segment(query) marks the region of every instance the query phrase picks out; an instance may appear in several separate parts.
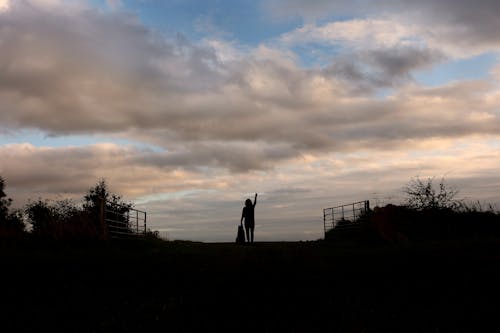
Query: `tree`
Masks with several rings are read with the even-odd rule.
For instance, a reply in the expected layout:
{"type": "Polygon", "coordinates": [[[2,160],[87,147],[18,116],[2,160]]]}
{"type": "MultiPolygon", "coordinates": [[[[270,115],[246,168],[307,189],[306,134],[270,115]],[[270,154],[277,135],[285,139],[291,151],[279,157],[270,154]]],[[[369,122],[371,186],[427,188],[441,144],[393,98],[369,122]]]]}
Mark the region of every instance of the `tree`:
{"type": "Polygon", "coordinates": [[[99,207],[101,200],[103,199],[109,203],[114,204],[126,206],[129,208],[132,208],[132,204],[123,201],[121,196],[116,194],[110,193],[108,189],[108,185],[104,179],[101,179],[95,186],[89,189],[87,193],[84,197],[84,203],[83,205],[84,209],[92,210],[96,207],[99,207]]]}
{"type": "Polygon", "coordinates": [[[78,206],[71,200],[62,200],[53,202],[45,200],[39,199],[38,200],[27,204],[25,210],[25,214],[29,222],[32,226],[32,234],[37,237],[47,239],[59,240],[64,239],[92,239],[99,238],[100,234],[98,229],[88,213],[78,206]]]}
{"type": "Polygon", "coordinates": [[[7,197],[5,190],[5,186],[6,184],[4,178],[0,176],[0,236],[12,236],[19,235],[23,233],[25,229],[25,225],[23,221],[22,215],[19,210],[10,211],[10,207],[12,203],[12,199],[7,197]]]}
{"type": "Polygon", "coordinates": [[[83,208],[91,217],[95,223],[99,223],[101,220],[101,205],[104,203],[106,218],[108,229],[122,228],[126,231],[130,231],[128,224],[128,219],[127,215],[133,205],[122,200],[121,196],[109,192],[107,184],[105,180],[101,179],[94,187],[90,188],[84,198],[83,208]]]}
{"type": "Polygon", "coordinates": [[[7,218],[9,210],[10,204],[11,206],[12,199],[8,198],[7,197],[5,193],[5,181],[0,175],[0,221],[4,221],[7,218]]]}
{"type": "Polygon", "coordinates": [[[25,212],[29,222],[32,227],[31,231],[33,235],[44,237],[59,238],[57,234],[57,225],[59,221],[59,217],[57,211],[54,207],[50,205],[48,201],[43,201],[42,199],[38,199],[38,200],[34,202],[30,202],[26,205],[25,212]]]}
{"type": "Polygon", "coordinates": [[[449,187],[445,183],[442,177],[437,190],[433,183],[434,178],[429,178],[425,181],[422,181],[419,177],[413,179],[403,188],[403,192],[407,195],[406,202],[406,206],[412,209],[420,210],[433,209],[447,209],[456,210],[462,206],[462,201],[455,199],[459,191],[449,187]]]}

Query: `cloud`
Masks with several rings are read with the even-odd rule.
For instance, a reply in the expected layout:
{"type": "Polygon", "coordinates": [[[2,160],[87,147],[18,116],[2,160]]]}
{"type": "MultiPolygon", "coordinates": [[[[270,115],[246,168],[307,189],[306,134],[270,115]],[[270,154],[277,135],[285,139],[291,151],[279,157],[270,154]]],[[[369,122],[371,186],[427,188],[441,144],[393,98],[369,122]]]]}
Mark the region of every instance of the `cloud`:
{"type": "Polygon", "coordinates": [[[399,35],[409,27],[417,33],[420,38],[424,38],[429,46],[440,49],[450,55],[457,57],[465,57],[499,49],[500,45],[500,39],[496,31],[500,30],[500,23],[497,18],[500,13],[500,4],[494,0],[482,0],[473,2],[465,0],[443,0],[437,1],[431,0],[415,1],[393,0],[366,0],[352,1],[340,0],[328,1],[276,0],[265,3],[264,9],[276,17],[304,17],[306,24],[301,31],[295,31],[296,35],[304,34],[309,30],[316,30],[312,35],[318,36],[322,33],[326,33],[332,28],[341,26],[348,31],[353,32],[346,28],[353,23],[335,23],[327,24],[317,29],[310,29],[317,22],[333,16],[363,16],[375,29],[373,35],[377,38],[380,27],[375,22],[386,20],[392,21],[395,28],[394,33],[388,35],[391,39],[399,35]]]}
{"type": "Polygon", "coordinates": [[[397,45],[412,38],[416,38],[416,33],[415,28],[392,21],[379,19],[355,19],[343,21],[331,22],[320,26],[310,23],[282,35],[280,39],[285,44],[321,43],[338,44],[346,44],[353,49],[361,45],[364,48],[369,48],[385,46],[390,47],[397,45]]]}
{"type": "Polygon", "coordinates": [[[335,205],[368,199],[375,205],[402,200],[402,186],[413,177],[445,177],[448,183],[459,189],[461,197],[478,200],[497,200],[499,151],[492,143],[498,142],[496,136],[490,142],[482,138],[461,140],[439,139],[422,140],[410,150],[386,151],[357,150],[352,152],[332,152],[316,157],[306,156],[290,160],[272,170],[247,172],[239,177],[223,170],[207,174],[204,170],[184,170],[156,162],[154,152],[142,151],[132,147],[122,147],[112,144],[102,144],[79,147],[52,148],[21,144],[0,146],[1,157],[0,173],[7,181],[7,194],[15,199],[18,206],[27,198],[73,198],[77,200],[102,177],[106,178],[113,192],[125,195],[126,200],[134,200],[139,208],[147,210],[149,225],[156,229],[169,229],[170,237],[201,240],[233,241],[233,227],[237,224],[244,200],[258,191],[257,224],[261,239],[316,239],[321,237],[321,209],[335,205]],[[304,232],[313,232],[311,237],[304,232]]]}
{"type": "Polygon", "coordinates": [[[413,81],[413,72],[424,69],[428,69],[447,60],[446,52],[428,42],[419,27],[401,23],[393,20],[379,19],[354,19],[345,21],[331,22],[323,25],[309,24],[282,35],[279,40],[287,47],[305,45],[314,49],[320,48],[319,53],[328,58],[329,65],[327,72],[354,88],[353,92],[363,94],[370,94],[381,88],[394,87],[413,81]],[[327,56],[320,50],[326,46],[333,48],[333,53],[327,56]]]}
{"type": "Polygon", "coordinates": [[[106,4],[107,4],[109,8],[117,10],[116,9],[122,8],[123,4],[122,0],[106,0],[106,4]]]}
{"type": "Polygon", "coordinates": [[[10,1],[8,0],[0,0],[0,13],[6,11],[10,8],[10,1]]]}
{"type": "Polygon", "coordinates": [[[179,169],[177,164],[173,161],[166,165],[157,165],[154,158],[158,153],[138,149],[130,146],[124,147],[106,143],[77,147],[63,147],[59,148],[43,147],[37,147],[27,144],[12,144],[0,146],[0,152],[4,158],[0,166],[0,173],[9,179],[9,184],[18,189],[29,189],[31,194],[36,193],[51,196],[62,194],[78,197],[83,195],[86,190],[100,179],[105,177],[113,187],[112,190],[136,198],[142,195],[178,191],[194,187],[201,188],[207,187],[218,188],[216,177],[212,180],[204,180],[194,172],[179,169]]]}
{"type": "Polygon", "coordinates": [[[444,56],[439,51],[413,46],[396,46],[390,48],[362,50],[356,52],[343,54],[335,57],[325,71],[328,74],[340,79],[353,88],[353,92],[360,94],[370,94],[374,91],[381,88],[403,86],[414,80],[412,74],[416,71],[430,68],[443,60],[444,56]]]}
{"type": "Polygon", "coordinates": [[[384,34],[388,28],[381,22],[355,22],[363,27],[355,38],[365,39],[366,30],[373,26],[380,44],[396,45],[383,49],[362,49],[351,55],[339,56],[328,68],[302,69],[291,52],[262,45],[246,53],[233,52],[222,44],[193,43],[182,36],[167,38],[159,36],[141,24],[134,16],[121,12],[102,12],[91,8],[54,11],[37,11],[21,2],[0,21],[0,41],[5,51],[0,54],[0,121],[5,128],[35,128],[54,135],[97,133],[128,137],[164,148],[167,153],[149,156],[158,165],[181,167],[187,170],[206,167],[229,170],[238,173],[250,170],[265,170],[302,155],[354,149],[398,149],[412,141],[433,137],[455,137],[499,133],[497,86],[486,80],[455,83],[434,89],[411,85],[411,71],[427,67],[441,57],[432,50],[389,40],[384,34]],[[371,92],[381,87],[397,87],[392,96],[384,100],[372,98],[371,92]],[[234,56],[219,56],[221,51],[234,56]]]}

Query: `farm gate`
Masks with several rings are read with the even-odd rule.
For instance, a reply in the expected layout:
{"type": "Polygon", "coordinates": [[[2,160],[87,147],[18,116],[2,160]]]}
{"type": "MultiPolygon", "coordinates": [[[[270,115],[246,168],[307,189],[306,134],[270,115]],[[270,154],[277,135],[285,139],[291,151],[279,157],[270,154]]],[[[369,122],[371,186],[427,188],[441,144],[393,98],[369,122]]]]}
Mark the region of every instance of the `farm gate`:
{"type": "Polygon", "coordinates": [[[132,208],[129,206],[120,204],[106,200],[101,199],[101,219],[107,230],[109,237],[114,238],[120,238],[134,236],[144,236],[147,232],[147,212],[132,208]]]}
{"type": "Polygon", "coordinates": [[[330,230],[337,228],[350,228],[359,227],[359,218],[369,211],[369,200],[362,201],[323,209],[324,221],[324,229],[325,235],[330,230]]]}

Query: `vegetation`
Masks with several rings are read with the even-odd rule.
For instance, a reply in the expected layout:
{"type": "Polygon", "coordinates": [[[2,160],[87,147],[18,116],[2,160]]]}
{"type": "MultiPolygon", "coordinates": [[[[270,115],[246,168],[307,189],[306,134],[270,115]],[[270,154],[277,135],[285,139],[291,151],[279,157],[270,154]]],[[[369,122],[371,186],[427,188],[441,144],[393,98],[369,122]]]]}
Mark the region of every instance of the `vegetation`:
{"type": "Polygon", "coordinates": [[[447,241],[406,244],[344,242],[321,242],[258,243],[253,246],[237,246],[233,244],[209,244],[190,242],[160,242],[132,240],[118,241],[91,244],[23,242],[8,247],[0,242],[0,258],[3,273],[0,281],[5,286],[0,303],[3,309],[3,332],[55,331],[74,332],[197,332],[202,331],[275,332],[455,332],[486,331],[487,325],[497,325],[497,310],[500,306],[500,264],[500,243],[496,241],[447,241]]]}
{"type": "Polygon", "coordinates": [[[34,237],[54,240],[71,239],[95,239],[99,238],[99,220],[96,220],[87,210],[79,208],[76,204],[68,200],[57,201],[54,203],[40,199],[34,202],[30,202],[26,205],[25,212],[28,221],[31,225],[31,233],[34,237]]]}
{"type": "Polygon", "coordinates": [[[406,242],[413,241],[457,240],[493,238],[500,237],[500,213],[490,205],[485,207],[479,203],[467,204],[463,200],[457,199],[458,191],[446,185],[443,178],[436,187],[431,177],[424,181],[417,178],[410,181],[403,189],[406,199],[404,205],[396,205],[390,204],[383,207],[377,207],[360,218],[360,228],[355,230],[345,230],[333,229],[328,232],[325,238],[329,240],[338,240],[344,238],[357,238],[365,242],[370,241],[406,242]]]}
{"type": "Polygon", "coordinates": [[[458,191],[446,185],[444,179],[441,179],[437,190],[433,183],[433,178],[428,178],[425,182],[417,177],[409,182],[403,189],[403,191],[407,196],[405,206],[410,209],[417,210],[438,210],[442,209],[457,210],[463,207],[463,201],[456,199],[458,191]]]}
{"type": "Polygon", "coordinates": [[[0,175],[0,237],[18,237],[23,234],[25,230],[25,226],[22,219],[22,213],[17,210],[11,211],[10,208],[13,199],[7,197],[5,190],[5,181],[0,175]]]}
{"type": "MultiPolygon", "coordinates": [[[[33,238],[52,240],[79,239],[85,239],[92,240],[108,238],[108,231],[119,228],[124,233],[133,233],[129,225],[128,214],[133,205],[122,200],[122,196],[109,192],[106,180],[101,180],[94,186],[90,188],[83,198],[83,203],[79,204],[69,200],[52,201],[40,199],[28,202],[22,210],[10,210],[12,200],[5,195],[5,181],[0,176],[0,237],[5,238],[19,237],[27,235],[26,224],[30,226],[29,235],[33,238]],[[102,215],[106,211],[106,226],[102,222],[102,215]]],[[[147,229],[145,233],[148,238],[159,238],[157,233],[147,229]]]]}
{"type": "Polygon", "coordinates": [[[128,220],[127,215],[133,206],[131,203],[123,201],[121,196],[113,193],[109,192],[107,184],[104,179],[101,179],[94,187],[90,188],[84,197],[83,210],[89,214],[92,221],[99,221],[101,218],[101,207],[104,205],[103,209],[105,210],[108,218],[107,223],[106,230],[100,230],[100,235],[105,235],[107,230],[122,230],[123,231],[129,233],[133,233],[128,224],[128,220]]]}

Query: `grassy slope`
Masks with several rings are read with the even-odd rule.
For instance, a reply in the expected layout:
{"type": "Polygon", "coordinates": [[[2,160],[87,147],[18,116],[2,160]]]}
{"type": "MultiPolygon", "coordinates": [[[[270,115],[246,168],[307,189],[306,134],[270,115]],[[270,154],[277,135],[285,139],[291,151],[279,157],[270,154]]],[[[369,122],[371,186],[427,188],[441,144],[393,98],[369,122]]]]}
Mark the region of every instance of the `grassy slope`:
{"type": "Polygon", "coordinates": [[[0,247],[2,297],[0,301],[2,306],[1,319],[8,331],[51,329],[69,332],[120,331],[198,331],[203,330],[263,332],[307,332],[322,331],[362,332],[397,331],[413,332],[460,331],[475,331],[474,327],[495,321],[500,306],[500,242],[492,241],[457,243],[431,243],[415,245],[362,245],[352,242],[259,243],[251,247],[231,244],[118,242],[89,245],[39,244],[28,242],[14,245],[3,243],[0,247]]]}

